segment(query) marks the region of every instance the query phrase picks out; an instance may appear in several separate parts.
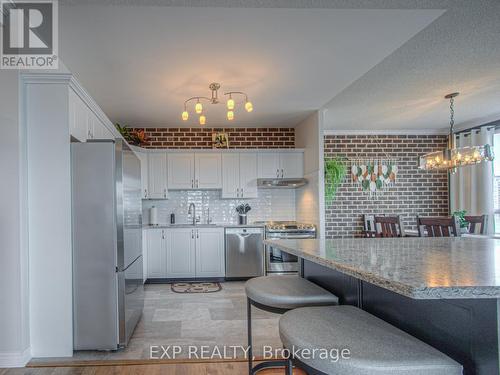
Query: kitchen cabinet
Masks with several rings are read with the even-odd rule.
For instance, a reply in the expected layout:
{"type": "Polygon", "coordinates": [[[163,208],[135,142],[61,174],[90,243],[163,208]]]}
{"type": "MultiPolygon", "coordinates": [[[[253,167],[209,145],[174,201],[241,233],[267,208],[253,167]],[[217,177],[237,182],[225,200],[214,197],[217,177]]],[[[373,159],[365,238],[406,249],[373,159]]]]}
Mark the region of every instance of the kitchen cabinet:
{"type": "Polygon", "coordinates": [[[167,248],[167,278],[192,278],[196,276],[196,242],[195,233],[197,229],[187,228],[173,228],[168,230],[167,239],[168,243],[167,248]]]}
{"type": "Polygon", "coordinates": [[[222,187],[221,164],[221,153],[170,153],[168,156],[169,163],[168,184],[168,188],[174,190],[207,189],[219,189],[222,187]]]}
{"type": "Polygon", "coordinates": [[[196,271],[195,273],[197,278],[212,277],[225,277],[224,237],[224,228],[196,228],[196,243],[195,247],[196,251],[196,271]]]}
{"type": "Polygon", "coordinates": [[[304,162],[302,152],[263,152],[258,154],[258,178],[303,178],[304,168],[303,164],[304,162]]]}
{"type": "Polygon", "coordinates": [[[201,189],[220,189],[222,186],[221,153],[195,153],[195,187],[201,189]]]}
{"type": "Polygon", "coordinates": [[[222,198],[256,198],[258,193],[257,188],[257,153],[226,153],[222,155],[222,198]]]}
{"type": "Polygon", "coordinates": [[[147,194],[149,199],[166,199],[168,195],[167,184],[167,154],[163,152],[156,152],[152,153],[149,153],[147,158],[148,160],[148,189],[147,194]]]}
{"type": "Polygon", "coordinates": [[[87,140],[87,133],[88,129],[86,105],[80,97],[71,89],[69,89],[69,96],[68,100],[69,110],[69,114],[70,134],[79,141],[84,142],[87,140]]]}
{"type": "Polygon", "coordinates": [[[69,112],[70,134],[81,142],[94,139],[114,139],[114,135],[100,120],[97,116],[78,95],[71,88],[69,91],[69,112]]]}
{"type": "Polygon", "coordinates": [[[148,278],[164,278],[168,277],[167,264],[167,242],[166,229],[147,229],[147,260],[148,268],[147,272],[148,278]]]}
{"type": "Polygon", "coordinates": [[[148,180],[148,154],[143,152],[138,152],[136,153],[140,161],[141,171],[141,193],[142,199],[147,199],[149,198],[148,191],[149,193],[148,180]]]}

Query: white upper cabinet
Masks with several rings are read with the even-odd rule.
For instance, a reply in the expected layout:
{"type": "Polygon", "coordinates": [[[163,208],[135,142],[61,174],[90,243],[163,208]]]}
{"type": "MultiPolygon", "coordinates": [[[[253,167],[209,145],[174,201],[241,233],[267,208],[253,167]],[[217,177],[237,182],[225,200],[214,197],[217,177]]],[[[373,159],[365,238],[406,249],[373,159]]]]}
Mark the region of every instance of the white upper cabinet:
{"type": "Polygon", "coordinates": [[[205,153],[169,153],[168,159],[169,161],[168,188],[174,190],[199,189],[222,189],[222,183],[221,158],[221,153],[205,153]]]}
{"type": "Polygon", "coordinates": [[[84,142],[87,140],[88,130],[88,121],[87,116],[86,105],[78,95],[70,88],[69,91],[69,111],[70,135],[82,142],[84,142]]]}
{"type": "Polygon", "coordinates": [[[141,195],[143,199],[148,199],[149,197],[148,176],[148,154],[144,152],[138,152],[137,155],[140,161],[141,169],[141,195]]]}
{"type": "Polygon", "coordinates": [[[176,189],[178,190],[191,189],[195,187],[195,161],[193,153],[170,153],[168,156],[168,188],[173,190],[176,189]]]}
{"type": "Polygon", "coordinates": [[[69,112],[70,134],[75,138],[82,142],[94,139],[114,139],[113,133],[102,123],[94,112],[87,105],[73,89],[69,89],[69,112]]]}
{"type": "Polygon", "coordinates": [[[258,154],[258,178],[276,178],[280,177],[280,154],[276,152],[262,152],[258,154]]]}
{"type": "Polygon", "coordinates": [[[163,152],[153,153],[149,153],[148,158],[148,198],[153,199],[166,199],[168,190],[167,189],[167,154],[163,152]]]}
{"type": "Polygon", "coordinates": [[[240,180],[240,154],[236,153],[226,153],[222,155],[222,191],[221,198],[239,198],[240,180]]]}
{"type": "Polygon", "coordinates": [[[257,153],[240,153],[240,163],[239,167],[240,173],[240,180],[241,198],[258,198],[257,181],[258,176],[257,171],[257,153]]]}
{"type": "Polygon", "coordinates": [[[297,151],[295,152],[264,152],[258,154],[258,178],[303,178],[304,168],[303,152],[297,151]]]}
{"type": "Polygon", "coordinates": [[[258,193],[257,190],[257,153],[227,153],[222,155],[222,177],[223,181],[222,188],[222,198],[256,198],[258,193]]]}
{"type": "Polygon", "coordinates": [[[195,273],[197,278],[210,277],[225,277],[224,237],[224,228],[195,228],[196,236],[196,271],[195,273]]]}
{"type": "Polygon", "coordinates": [[[221,153],[195,153],[195,188],[204,189],[222,189],[221,153]]]}
{"type": "Polygon", "coordinates": [[[196,273],[196,262],[195,235],[196,229],[186,228],[177,228],[173,229],[168,229],[167,238],[168,243],[167,248],[167,278],[180,278],[195,277],[196,273]]]}
{"type": "Polygon", "coordinates": [[[302,152],[289,152],[285,153],[280,153],[280,170],[282,178],[302,178],[304,174],[304,160],[302,152]]]}

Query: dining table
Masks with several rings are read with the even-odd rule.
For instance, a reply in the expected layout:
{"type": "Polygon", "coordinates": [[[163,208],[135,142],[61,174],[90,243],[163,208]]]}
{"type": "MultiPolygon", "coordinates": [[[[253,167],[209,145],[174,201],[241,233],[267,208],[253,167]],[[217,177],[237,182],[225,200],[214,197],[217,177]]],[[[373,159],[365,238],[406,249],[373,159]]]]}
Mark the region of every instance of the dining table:
{"type": "Polygon", "coordinates": [[[462,364],[466,375],[498,375],[500,370],[499,351],[500,248],[500,240],[481,236],[470,235],[461,237],[341,238],[337,239],[279,240],[265,240],[266,244],[298,257],[301,265],[300,275],[337,295],[341,304],[354,305],[380,318],[431,345],[462,364]]]}

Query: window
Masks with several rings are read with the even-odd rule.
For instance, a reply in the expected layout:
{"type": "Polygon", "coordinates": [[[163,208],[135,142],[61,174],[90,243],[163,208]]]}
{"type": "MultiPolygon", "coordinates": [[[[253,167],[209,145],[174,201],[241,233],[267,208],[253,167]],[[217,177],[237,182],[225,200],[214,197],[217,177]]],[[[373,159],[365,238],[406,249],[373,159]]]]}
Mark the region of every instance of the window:
{"type": "Polygon", "coordinates": [[[494,162],[494,198],[495,220],[494,224],[495,226],[495,234],[500,234],[500,132],[499,134],[495,134],[494,139],[494,153],[495,157],[494,162]]]}

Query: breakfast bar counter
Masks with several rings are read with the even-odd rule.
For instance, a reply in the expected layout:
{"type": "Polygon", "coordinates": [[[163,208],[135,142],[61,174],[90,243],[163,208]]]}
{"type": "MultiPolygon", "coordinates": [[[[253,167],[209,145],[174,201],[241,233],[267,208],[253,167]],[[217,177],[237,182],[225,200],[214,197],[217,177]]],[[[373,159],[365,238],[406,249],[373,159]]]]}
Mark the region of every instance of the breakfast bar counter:
{"type": "Polygon", "coordinates": [[[440,350],[464,365],[464,374],[499,374],[498,322],[499,318],[498,300],[500,296],[500,240],[485,238],[410,238],[306,240],[265,240],[266,243],[302,259],[302,276],[337,294],[341,303],[355,305],[381,318],[440,350]]]}

